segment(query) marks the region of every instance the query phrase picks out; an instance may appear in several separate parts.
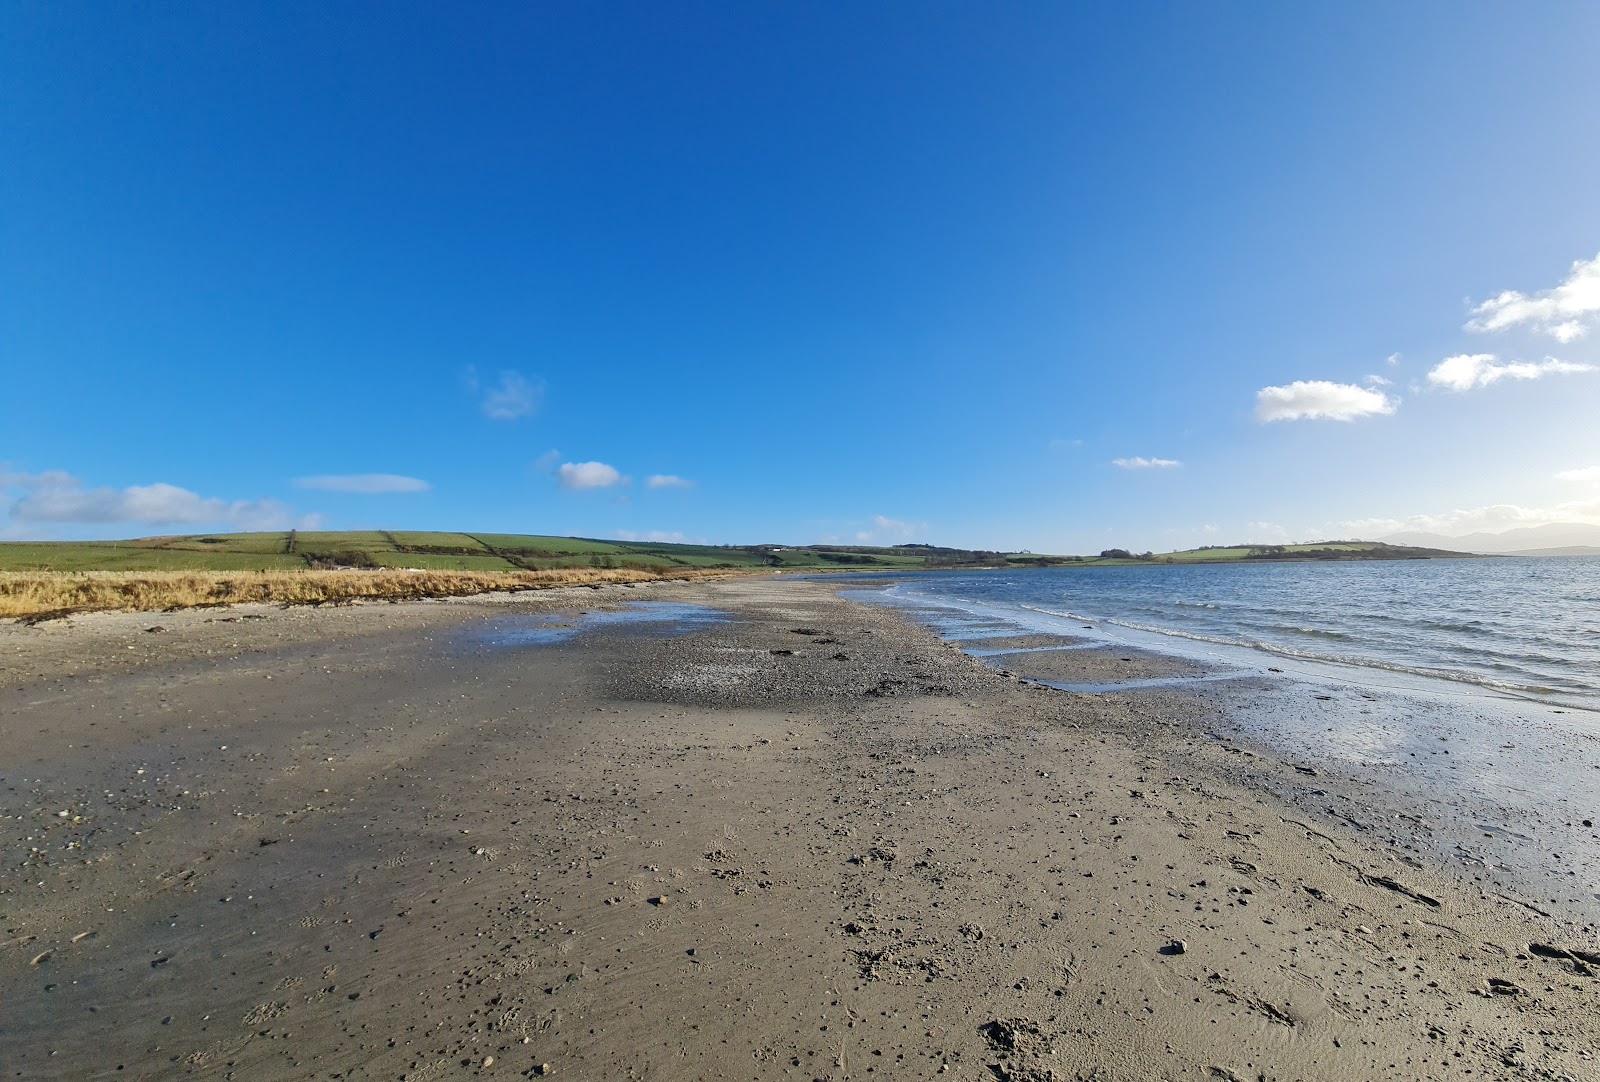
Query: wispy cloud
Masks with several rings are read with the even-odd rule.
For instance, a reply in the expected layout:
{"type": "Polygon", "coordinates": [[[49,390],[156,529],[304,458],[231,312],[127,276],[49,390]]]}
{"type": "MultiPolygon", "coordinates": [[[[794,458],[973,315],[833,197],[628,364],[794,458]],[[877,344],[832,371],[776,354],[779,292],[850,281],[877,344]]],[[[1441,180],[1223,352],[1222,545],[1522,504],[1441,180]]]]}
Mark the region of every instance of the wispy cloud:
{"type": "Polygon", "coordinates": [[[1125,470],[1164,469],[1181,467],[1181,461],[1171,459],[1136,456],[1127,458],[1119,458],[1112,460],[1112,465],[1125,470]]]}
{"type": "Polygon", "coordinates": [[[1523,325],[1565,344],[1584,336],[1600,317],[1600,254],[1595,259],[1574,261],[1566,279],[1553,288],[1530,296],[1514,290],[1505,291],[1473,308],[1466,329],[1480,333],[1492,333],[1523,325]]]}
{"type": "Polygon", "coordinates": [[[557,471],[561,485],[570,490],[581,490],[612,487],[622,483],[625,479],[618,470],[607,464],[596,461],[578,463],[563,463],[557,471]]]}
{"type": "Polygon", "coordinates": [[[1551,375],[1583,373],[1595,370],[1593,365],[1567,362],[1551,358],[1539,363],[1523,362],[1500,363],[1493,354],[1462,354],[1446,358],[1427,373],[1429,384],[1459,392],[1487,386],[1505,379],[1532,380],[1551,375]]]}
{"type": "Polygon", "coordinates": [[[856,529],[854,533],[854,542],[861,544],[879,544],[902,543],[910,540],[927,530],[927,524],[907,521],[879,514],[872,517],[869,526],[856,529]]]}
{"type": "Polygon", "coordinates": [[[388,474],[358,474],[354,475],[327,475],[297,478],[294,483],[297,487],[310,490],[349,494],[394,494],[427,492],[431,487],[427,481],[407,476],[388,474]]]}
{"type": "Polygon", "coordinates": [[[481,385],[475,369],[469,367],[467,376],[469,392],[480,397],[480,407],[485,416],[493,420],[510,421],[531,415],[538,409],[544,395],[544,383],[540,380],[531,380],[515,370],[501,370],[496,384],[481,385]]]}
{"type": "Polygon", "coordinates": [[[1600,466],[1591,466],[1589,467],[1579,468],[1560,471],[1554,475],[1556,479],[1569,482],[1595,482],[1600,483],[1600,466]]]}
{"type": "Polygon", "coordinates": [[[1370,387],[1384,387],[1392,385],[1393,381],[1388,378],[1378,374],[1369,374],[1362,380],[1370,387]]]}
{"type": "Polygon", "coordinates": [[[618,540],[637,542],[672,543],[683,543],[686,537],[682,532],[653,530],[649,531],[616,530],[612,532],[618,540]]]}
{"type": "Polygon", "coordinates": [[[23,492],[9,507],[10,519],[20,523],[52,523],[97,524],[132,523],[148,525],[225,525],[244,530],[282,529],[315,521],[296,514],[290,506],[275,500],[230,500],[203,497],[193,491],[163,482],[120,488],[86,488],[79,479],[59,470],[37,475],[0,475],[0,487],[23,492]]]}
{"type": "Polygon", "coordinates": [[[690,488],[695,487],[695,482],[675,475],[658,474],[650,476],[645,483],[649,489],[658,489],[690,488]]]}
{"type": "Polygon", "coordinates": [[[1305,419],[1314,420],[1332,420],[1348,422],[1367,416],[1394,414],[1400,401],[1379,391],[1355,385],[1322,380],[1312,380],[1262,388],[1257,392],[1256,419],[1262,423],[1305,419]]]}

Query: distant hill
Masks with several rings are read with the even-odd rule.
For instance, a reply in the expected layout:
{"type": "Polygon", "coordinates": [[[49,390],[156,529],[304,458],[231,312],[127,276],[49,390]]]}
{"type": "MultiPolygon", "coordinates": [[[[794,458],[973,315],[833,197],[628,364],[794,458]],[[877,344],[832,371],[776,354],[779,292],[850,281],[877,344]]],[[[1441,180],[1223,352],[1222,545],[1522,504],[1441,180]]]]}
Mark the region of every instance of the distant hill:
{"type": "Polygon", "coordinates": [[[1382,540],[1391,544],[1441,547],[1471,552],[1502,554],[1524,554],[1532,550],[1575,547],[1600,547],[1600,525],[1576,523],[1557,523],[1534,527],[1515,528],[1501,532],[1479,532],[1457,537],[1421,532],[1406,532],[1385,536],[1382,540]]]}
{"type": "Polygon", "coordinates": [[[1505,555],[1531,557],[1581,556],[1600,556],[1600,547],[1590,546],[1567,546],[1561,547],[1521,550],[1504,554],[1505,555]]]}
{"type": "Polygon", "coordinates": [[[674,569],[907,571],[925,569],[1074,567],[1161,564],[1428,559],[1465,555],[1457,551],[1360,541],[1220,546],[1160,554],[1111,549],[1092,557],[960,549],[926,544],[906,544],[889,547],[852,545],[702,545],[529,535],[403,531],[289,532],[158,537],[106,542],[0,542],[0,571],[137,571],[170,570],[224,571],[371,568],[500,572],[585,567],[665,571],[674,569]]]}
{"type": "Polygon", "coordinates": [[[1326,541],[1303,544],[1255,544],[1205,547],[1168,553],[1145,553],[1136,555],[1120,549],[1107,550],[1085,562],[1104,563],[1159,563],[1163,564],[1224,563],[1403,560],[1470,557],[1476,554],[1451,549],[1411,546],[1365,541],[1326,541]]]}

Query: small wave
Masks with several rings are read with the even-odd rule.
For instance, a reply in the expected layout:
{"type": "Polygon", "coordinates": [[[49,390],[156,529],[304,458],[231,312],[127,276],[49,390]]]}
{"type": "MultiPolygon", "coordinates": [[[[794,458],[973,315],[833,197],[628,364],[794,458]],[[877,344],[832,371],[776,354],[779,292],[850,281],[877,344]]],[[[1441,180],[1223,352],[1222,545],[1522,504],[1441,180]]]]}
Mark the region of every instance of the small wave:
{"type": "Polygon", "coordinates": [[[1279,631],[1311,637],[1342,641],[1355,641],[1355,637],[1343,632],[1297,626],[1272,625],[1267,629],[1273,631],[1279,631]]]}
{"type": "Polygon", "coordinates": [[[1099,620],[1102,618],[1077,613],[1070,611],[1061,611],[1023,603],[1019,603],[1020,608],[1047,615],[1076,620],[1099,620]]]}
{"type": "Polygon", "coordinates": [[[1459,670],[1411,665],[1365,657],[1299,650],[1292,647],[1253,640],[1204,635],[1167,628],[1155,627],[1112,619],[1103,622],[1135,630],[1227,646],[1242,647],[1306,661],[1372,669],[1468,684],[1521,695],[1534,696],[1557,694],[1559,689],[1546,686],[1499,680],[1479,674],[1459,670]]]}
{"type": "Polygon", "coordinates": [[[1438,621],[1420,621],[1416,624],[1424,629],[1472,634],[1489,634],[1492,629],[1485,627],[1480,621],[1471,621],[1463,623],[1457,623],[1438,621]]]}

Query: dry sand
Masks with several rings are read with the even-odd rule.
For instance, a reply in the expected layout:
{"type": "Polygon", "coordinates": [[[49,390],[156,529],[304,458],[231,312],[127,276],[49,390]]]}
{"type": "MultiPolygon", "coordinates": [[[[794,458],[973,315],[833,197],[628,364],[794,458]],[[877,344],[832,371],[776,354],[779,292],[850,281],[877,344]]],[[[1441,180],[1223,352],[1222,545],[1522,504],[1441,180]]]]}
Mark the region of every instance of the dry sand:
{"type": "MultiPolygon", "coordinates": [[[[887,612],[842,601],[821,583],[747,579],[438,603],[93,617],[0,630],[0,1068],[14,1078],[436,1079],[474,1075],[610,1079],[1598,1079],[1600,939],[1592,928],[1495,897],[1437,864],[1284,799],[1285,789],[1322,783],[1263,750],[1206,738],[1203,699],[1153,710],[1136,698],[1025,687],[887,612]],[[554,645],[493,645],[476,630],[632,599],[712,605],[732,618],[679,635],[618,623],[554,645]],[[1585,955],[1535,954],[1534,942],[1585,955]]],[[[1054,655],[1052,666],[1107,665],[1089,651],[1054,655]]]]}

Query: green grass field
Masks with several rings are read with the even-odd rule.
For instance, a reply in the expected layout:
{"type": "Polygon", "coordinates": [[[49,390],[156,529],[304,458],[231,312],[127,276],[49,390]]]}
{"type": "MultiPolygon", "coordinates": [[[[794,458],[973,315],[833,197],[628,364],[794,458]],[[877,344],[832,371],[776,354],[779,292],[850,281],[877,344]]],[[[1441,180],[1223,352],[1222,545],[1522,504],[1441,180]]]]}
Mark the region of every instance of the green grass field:
{"type": "Polygon", "coordinates": [[[226,571],[318,569],[350,567],[499,572],[564,568],[786,570],[910,570],[927,568],[1071,566],[1078,567],[1297,560],[1408,559],[1460,555],[1439,550],[1403,548],[1368,542],[1331,542],[1306,545],[1213,547],[1179,552],[1076,557],[950,549],[931,546],[719,546],[524,535],[410,531],[292,532],[155,537],[113,542],[0,542],[0,571],[134,571],[199,570],[226,571]]]}

